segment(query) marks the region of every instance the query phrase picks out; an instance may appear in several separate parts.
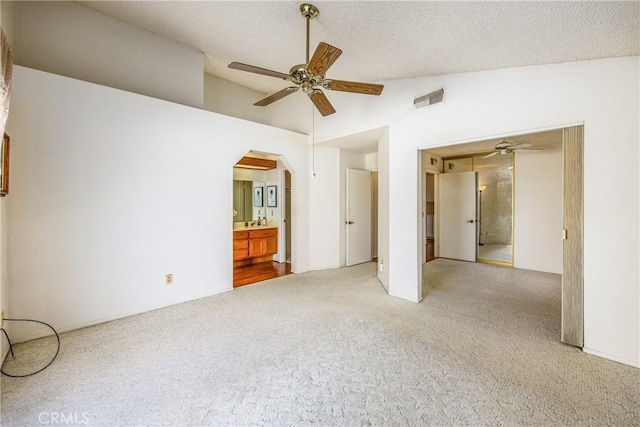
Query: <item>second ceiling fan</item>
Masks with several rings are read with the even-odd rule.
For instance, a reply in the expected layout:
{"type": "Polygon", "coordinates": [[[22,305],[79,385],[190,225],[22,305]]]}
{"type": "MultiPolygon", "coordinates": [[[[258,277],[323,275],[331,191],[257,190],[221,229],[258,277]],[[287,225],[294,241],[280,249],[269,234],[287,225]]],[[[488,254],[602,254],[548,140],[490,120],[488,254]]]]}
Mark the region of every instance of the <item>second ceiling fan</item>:
{"type": "Polygon", "coordinates": [[[482,157],[484,159],[500,154],[502,155],[514,152],[517,150],[528,151],[543,151],[539,148],[528,148],[533,146],[527,143],[513,143],[505,139],[495,145],[494,152],[491,153],[482,157]]]}
{"type": "Polygon", "coordinates": [[[300,9],[302,15],[306,20],[306,63],[293,66],[287,74],[237,62],[233,62],[227,67],[234,69],[279,78],[294,84],[283,89],[255,103],[256,106],[266,106],[300,90],[307,94],[320,113],[325,116],[335,113],[335,110],[322,90],[325,89],[371,95],[381,95],[384,85],[376,84],[328,79],[324,76],[326,72],[342,53],[340,49],[323,42],[319,44],[310,60],[309,57],[309,46],[310,20],[316,17],[319,12],[317,8],[310,4],[301,4],[300,9]]]}

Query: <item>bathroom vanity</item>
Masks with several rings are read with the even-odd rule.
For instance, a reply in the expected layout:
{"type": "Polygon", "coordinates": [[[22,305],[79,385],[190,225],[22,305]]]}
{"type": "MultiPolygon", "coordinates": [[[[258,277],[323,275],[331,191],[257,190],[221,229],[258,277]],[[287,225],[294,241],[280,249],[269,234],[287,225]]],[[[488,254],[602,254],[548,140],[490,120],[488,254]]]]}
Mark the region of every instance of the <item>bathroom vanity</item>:
{"type": "Polygon", "coordinates": [[[271,261],[273,257],[278,251],[278,226],[261,225],[253,227],[250,226],[234,230],[233,235],[233,253],[234,267],[238,267],[245,266],[260,262],[271,261]]]}

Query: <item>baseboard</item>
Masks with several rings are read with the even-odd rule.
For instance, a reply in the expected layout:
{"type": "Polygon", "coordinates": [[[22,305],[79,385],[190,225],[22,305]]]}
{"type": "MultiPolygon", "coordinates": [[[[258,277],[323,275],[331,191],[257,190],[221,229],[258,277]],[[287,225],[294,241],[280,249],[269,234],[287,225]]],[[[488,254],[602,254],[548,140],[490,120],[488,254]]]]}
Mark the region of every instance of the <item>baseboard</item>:
{"type": "Polygon", "coordinates": [[[308,271],[318,271],[334,269],[340,268],[342,267],[338,264],[334,264],[336,265],[318,266],[310,266],[308,271]]]}
{"type": "Polygon", "coordinates": [[[402,295],[396,294],[389,292],[388,294],[391,296],[402,299],[408,301],[416,303],[420,302],[420,299],[416,298],[410,298],[402,295]]]}
{"type": "MultiPolygon", "coordinates": [[[[115,320],[121,319],[172,306],[212,296],[233,290],[233,287],[229,287],[211,292],[190,296],[183,300],[174,302],[168,304],[149,306],[137,311],[126,312],[115,315],[76,324],[62,328],[56,328],[56,330],[59,334],[97,325],[115,320]]],[[[17,340],[12,339],[12,343],[15,344],[29,341],[51,335],[53,334],[35,334],[33,335],[28,335],[17,340]]]]}
{"type": "MultiPolygon", "coordinates": [[[[6,350],[2,352],[2,359],[0,362],[0,367],[1,369],[9,353],[10,349],[10,348],[7,342],[6,346],[6,350]]],[[[6,337],[0,337],[1,338],[6,341],[6,337]]]]}
{"type": "Polygon", "coordinates": [[[602,352],[584,347],[583,350],[585,353],[617,362],[623,364],[638,368],[640,368],[640,360],[632,360],[602,352]]]}

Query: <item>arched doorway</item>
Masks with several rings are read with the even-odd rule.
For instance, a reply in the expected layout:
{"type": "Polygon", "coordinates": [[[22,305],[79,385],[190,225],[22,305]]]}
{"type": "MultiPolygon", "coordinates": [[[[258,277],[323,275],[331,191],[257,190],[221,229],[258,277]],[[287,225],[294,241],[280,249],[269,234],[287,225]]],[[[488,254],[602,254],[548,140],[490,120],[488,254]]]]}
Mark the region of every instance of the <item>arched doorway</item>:
{"type": "Polygon", "coordinates": [[[234,287],[242,286],[285,275],[291,274],[291,174],[278,155],[259,153],[250,151],[233,166],[233,281],[234,287]]]}

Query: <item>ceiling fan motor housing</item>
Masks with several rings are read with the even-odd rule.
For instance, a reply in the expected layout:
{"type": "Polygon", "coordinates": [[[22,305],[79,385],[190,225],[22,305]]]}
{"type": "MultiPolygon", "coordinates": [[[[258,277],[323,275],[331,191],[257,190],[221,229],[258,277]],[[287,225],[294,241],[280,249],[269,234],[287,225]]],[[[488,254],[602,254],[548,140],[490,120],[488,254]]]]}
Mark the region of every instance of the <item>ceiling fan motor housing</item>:
{"type": "Polygon", "coordinates": [[[512,144],[512,143],[505,140],[496,144],[495,149],[500,150],[509,148],[515,144],[512,144]]]}
{"type": "Polygon", "coordinates": [[[291,68],[290,73],[291,76],[290,81],[298,86],[302,89],[304,93],[308,94],[313,92],[315,86],[324,86],[325,84],[324,76],[317,76],[309,72],[306,67],[306,64],[301,64],[295,66],[291,68]]]}

